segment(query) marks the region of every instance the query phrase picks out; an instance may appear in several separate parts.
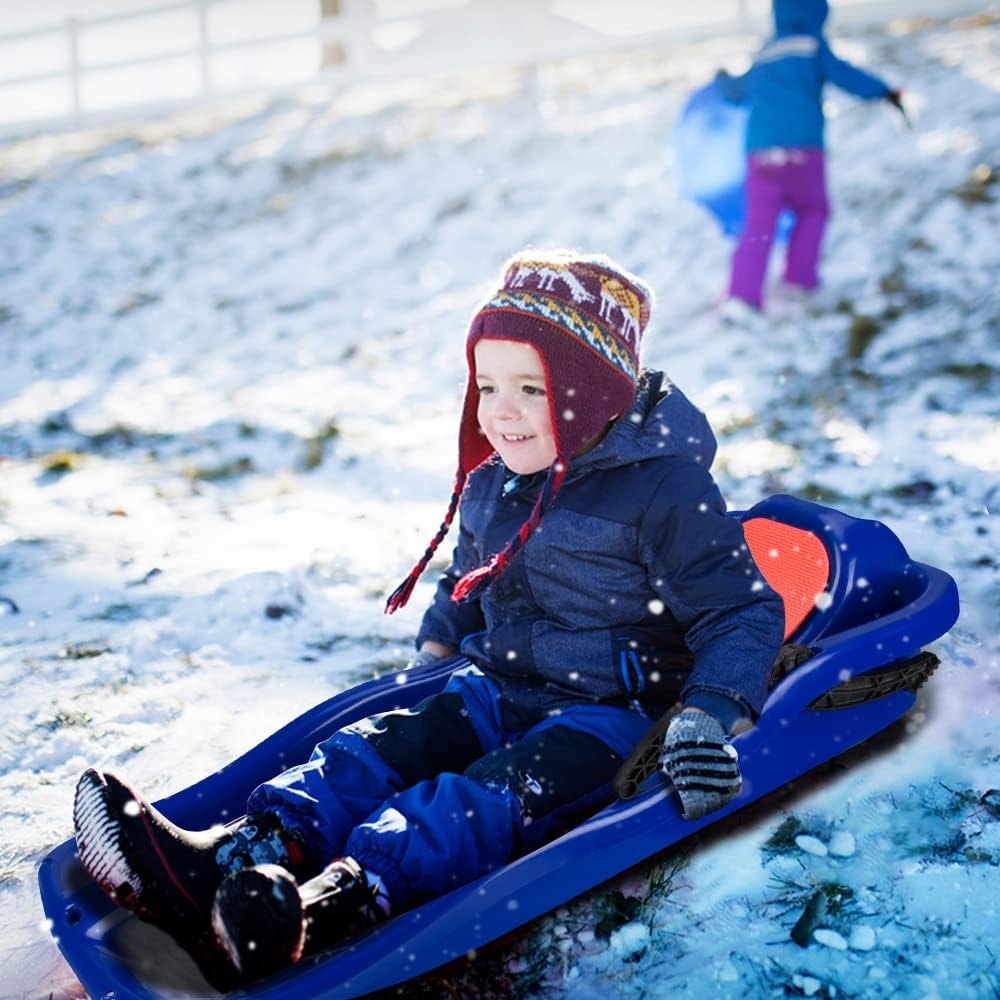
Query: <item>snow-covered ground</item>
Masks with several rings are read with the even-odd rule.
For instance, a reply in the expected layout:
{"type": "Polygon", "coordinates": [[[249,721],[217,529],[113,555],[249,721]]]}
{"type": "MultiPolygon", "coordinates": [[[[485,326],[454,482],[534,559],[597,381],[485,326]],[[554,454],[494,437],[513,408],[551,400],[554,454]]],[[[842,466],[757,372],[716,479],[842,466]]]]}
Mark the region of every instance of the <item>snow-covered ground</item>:
{"type": "Polygon", "coordinates": [[[964,600],[960,624],[934,647],[943,661],[904,732],[726,827],[537,922],[475,966],[423,984],[429,995],[708,996],[996,997],[1000,988],[1000,689],[998,624],[1000,547],[1000,289],[1000,23],[996,15],[839,37],[838,49],[904,87],[915,127],[905,132],[890,109],[830,95],[829,162],[836,213],[826,242],[825,289],[809,304],[772,300],[768,323],[753,331],[722,327],[713,306],[725,282],[729,247],[700,210],[677,199],[667,136],[686,93],[754,45],[748,37],[453,80],[364,87],[183,116],[113,133],[41,137],[0,146],[0,678],[0,994],[17,999],[81,994],[44,924],[35,886],[39,859],[70,835],[70,794],[79,771],[90,763],[122,770],[155,798],[191,783],[330,693],[405,663],[429,581],[404,613],[386,620],[381,604],[439,524],[453,474],[466,319],[506,255],[527,245],[569,245],[607,252],[650,280],[660,297],[645,352],[710,413],[722,445],[715,471],[732,507],[784,490],[887,521],[917,558],[953,573],[964,600]],[[818,930],[803,948],[789,934],[811,899],[818,930]]]}

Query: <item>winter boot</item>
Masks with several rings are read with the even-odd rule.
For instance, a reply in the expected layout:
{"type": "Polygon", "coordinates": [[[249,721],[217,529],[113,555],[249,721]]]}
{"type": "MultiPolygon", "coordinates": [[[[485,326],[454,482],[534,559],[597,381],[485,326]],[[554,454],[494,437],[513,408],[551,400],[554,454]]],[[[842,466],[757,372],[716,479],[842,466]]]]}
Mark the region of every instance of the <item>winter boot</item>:
{"type": "Polygon", "coordinates": [[[244,983],[260,979],[384,919],[388,913],[388,902],[379,885],[370,883],[364,869],[351,857],[334,860],[317,876],[299,886],[283,867],[263,865],[238,871],[226,878],[219,887],[212,910],[212,925],[217,939],[244,983]]]}
{"type": "Polygon", "coordinates": [[[210,925],[211,904],[219,885],[228,873],[260,863],[282,864],[303,878],[309,874],[300,844],[282,829],[276,816],[243,817],[228,826],[193,832],[178,827],[115,776],[89,768],[78,781],[74,804],[75,837],[81,862],[100,887],[113,901],[168,933],[198,959],[214,941],[210,925]]]}

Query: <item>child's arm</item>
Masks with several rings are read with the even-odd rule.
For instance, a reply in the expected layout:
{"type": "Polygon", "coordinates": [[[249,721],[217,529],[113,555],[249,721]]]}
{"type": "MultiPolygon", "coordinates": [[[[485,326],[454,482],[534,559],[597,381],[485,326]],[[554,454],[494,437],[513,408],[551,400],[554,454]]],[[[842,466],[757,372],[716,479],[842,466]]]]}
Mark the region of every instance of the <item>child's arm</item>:
{"type": "Polygon", "coordinates": [[[782,601],[763,578],[746,544],[741,523],[725,512],[725,504],[708,472],[689,465],[664,478],[641,527],[640,550],[652,586],[684,630],[685,643],[693,655],[693,665],[680,697],[685,705],[696,703],[698,694],[722,696],[740,704],[746,717],[755,718],[764,706],[771,667],[784,637],[784,611],[782,601]]]}
{"type": "Polygon", "coordinates": [[[746,83],[747,73],[737,76],[733,76],[724,69],[719,69],[716,73],[714,82],[722,96],[727,102],[738,104],[744,104],[747,100],[746,83]]]}
{"type": "Polygon", "coordinates": [[[484,621],[479,601],[475,600],[462,604],[456,604],[450,598],[457,580],[480,563],[471,533],[460,522],[458,543],[455,548],[451,565],[439,579],[433,601],[423,617],[416,641],[417,648],[421,654],[427,653],[433,656],[449,655],[459,649],[463,638],[484,628],[484,621]]]}
{"type": "Polygon", "coordinates": [[[446,645],[436,641],[428,639],[420,643],[418,651],[421,655],[425,654],[432,658],[437,659],[452,655],[456,652],[455,648],[446,645]]]}
{"type": "Polygon", "coordinates": [[[866,100],[887,99],[895,92],[887,83],[877,76],[859,68],[835,55],[824,39],[820,44],[819,57],[824,78],[843,90],[853,95],[866,100]]]}

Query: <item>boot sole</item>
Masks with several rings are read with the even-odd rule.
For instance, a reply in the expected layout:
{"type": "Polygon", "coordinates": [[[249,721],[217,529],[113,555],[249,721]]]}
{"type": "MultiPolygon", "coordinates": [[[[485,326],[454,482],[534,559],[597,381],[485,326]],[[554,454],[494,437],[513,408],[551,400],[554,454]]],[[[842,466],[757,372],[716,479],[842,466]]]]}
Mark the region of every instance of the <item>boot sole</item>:
{"type": "MultiPolygon", "coordinates": [[[[127,861],[121,834],[120,813],[128,811],[129,803],[122,803],[117,806],[110,801],[110,790],[103,776],[95,770],[89,769],[81,777],[77,785],[74,803],[73,816],[78,852],[82,863],[103,891],[119,905],[134,912],[141,912],[142,878],[127,861]]],[[[135,817],[139,815],[140,807],[135,801],[135,817]]]]}
{"type": "Polygon", "coordinates": [[[103,891],[116,903],[166,930],[182,943],[191,942],[195,926],[206,927],[209,913],[192,897],[163,854],[148,826],[148,818],[140,801],[128,786],[115,780],[119,787],[111,788],[104,774],[89,768],[78,782],[74,804],[74,821],[78,852],[82,863],[103,891]],[[157,859],[157,865],[148,872],[152,883],[147,886],[143,875],[129,860],[129,854],[138,849],[157,859]],[[169,902],[163,898],[165,888],[169,894],[169,902]]]}
{"type": "Polygon", "coordinates": [[[234,968],[249,981],[262,978],[294,963],[301,957],[305,936],[304,909],[297,884],[288,872],[276,865],[266,864],[238,871],[225,878],[216,893],[212,911],[211,923],[216,940],[225,952],[234,968]]]}

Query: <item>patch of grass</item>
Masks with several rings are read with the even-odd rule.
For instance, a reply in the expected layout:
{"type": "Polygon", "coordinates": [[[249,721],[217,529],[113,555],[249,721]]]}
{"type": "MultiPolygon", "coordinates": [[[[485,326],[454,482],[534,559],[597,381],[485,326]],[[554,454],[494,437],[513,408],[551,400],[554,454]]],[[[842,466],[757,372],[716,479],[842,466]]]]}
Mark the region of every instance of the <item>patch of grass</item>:
{"type": "Polygon", "coordinates": [[[409,659],[407,656],[400,658],[377,659],[368,661],[363,665],[365,670],[373,677],[380,677],[390,673],[397,673],[405,669],[409,659]]]}
{"type": "Polygon", "coordinates": [[[59,654],[59,659],[79,660],[99,657],[112,651],[110,647],[93,645],[85,643],[71,644],[65,647],[59,654]]]}
{"type": "Polygon", "coordinates": [[[128,295],[112,312],[112,316],[119,318],[128,315],[133,312],[160,301],[160,296],[156,293],[140,290],[136,290],[128,295]]]}
{"type": "Polygon", "coordinates": [[[855,360],[861,357],[881,330],[882,326],[875,318],[859,314],[855,314],[852,318],[848,333],[847,357],[855,360]]]}
{"type": "Polygon", "coordinates": [[[72,425],[69,416],[64,412],[50,414],[40,425],[42,432],[48,434],[53,434],[72,430],[72,425]]]}
{"type": "Polygon", "coordinates": [[[112,680],[106,683],[104,687],[110,694],[119,695],[132,687],[136,681],[136,674],[130,669],[126,669],[119,674],[112,680]]]}
{"type": "Polygon", "coordinates": [[[979,362],[970,364],[955,363],[944,366],[941,371],[945,374],[982,383],[987,382],[998,373],[997,369],[986,363],[979,362]]]}
{"type": "MultiPolygon", "coordinates": [[[[964,30],[987,27],[1000,22],[1000,14],[988,11],[984,12],[960,17],[954,19],[955,26],[964,30]]],[[[996,995],[1000,996],[1000,992],[996,995]]]]}
{"type": "Polygon", "coordinates": [[[472,203],[471,198],[465,195],[459,195],[448,200],[437,210],[436,221],[441,222],[448,218],[464,214],[470,207],[472,203]]]}
{"type": "Polygon", "coordinates": [[[950,794],[945,807],[936,810],[937,814],[949,818],[958,816],[965,812],[970,806],[974,806],[980,803],[981,799],[979,794],[971,788],[952,789],[938,780],[938,785],[950,794]]]}
{"type": "Polygon", "coordinates": [[[78,452],[67,450],[60,450],[41,457],[39,461],[44,474],[53,475],[62,475],[81,468],[84,460],[82,455],[78,452]]]}
{"type": "Polygon", "coordinates": [[[71,711],[60,708],[52,718],[40,723],[41,727],[51,732],[55,732],[61,729],[89,725],[93,722],[92,716],[84,711],[71,711]]]}
{"type": "Polygon", "coordinates": [[[357,155],[357,150],[351,148],[345,144],[344,146],[332,146],[324,152],[307,159],[297,161],[293,163],[287,162],[281,163],[279,168],[282,178],[287,182],[295,186],[301,185],[310,180],[315,174],[319,173],[353,158],[357,155]]]}
{"type": "Polygon", "coordinates": [[[999,865],[1000,861],[992,852],[967,846],[963,849],[962,854],[966,861],[970,863],[987,863],[993,865],[999,865]]]}
{"type": "Polygon", "coordinates": [[[851,378],[857,383],[873,387],[878,387],[880,380],[877,374],[864,368],[855,366],[850,369],[848,373],[851,378]]]}
{"type": "Polygon", "coordinates": [[[969,840],[961,828],[961,812],[956,813],[952,802],[940,803],[936,798],[930,799],[924,794],[916,801],[910,801],[910,813],[914,817],[913,821],[899,826],[892,831],[891,839],[903,856],[922,860],[931,859],[947,862],[960,860],[969,840]]]}
{"type": "Polygon", "coordinates": [[[849,914],[855,908],[855,890],[841,883],[833,882],[820,882],[819,889],[823,892],[827,905],[827,912],[835,917],[849,914]]]}
{"type": "Polygon", "coordinates": [[[205,482],[214,482],[237,478],[255,471],[255,466],[249,457],[244,456],[216,466],[197,466],[187,467],[183,473],[190,479],[205,482]]]}
{"type": "Polygon", "coordinates": [[[912,502],[927,502],[932,498],[937,488],[935,484],[925,480],[914,480],[914,481],[892,487],[887,493],[893,498],[912,502]]]}
{"type": "Polygon", "coordinates": [[[761,849],[763,853],[769,857],[781,854],[785,854],[798,849],[794,838],[807,831],[800,819],[793,814],[786,817],[763,845],[761,849]]]}
{"type": "Polygon", "coordinates": [[[305,454],[303,460],[303,470],[310,471],[321,465],[325,457],[327,446],[330,442],[339,438],[341,432],[335,420],[331,418],[314,434],[305,440],[305,454]]]}
{"type": "Polygon", "coordinates": [[[997,182],[998,176],[997,170],[987,163],[979,163],[973,169],[966,181],[952,193],[965,205],[969,207],[981,204],[992,204],[995,200],[995,195],[992,189],[997,182]]]}
{"type": "Polygon", "coordinates": [[[306,643],[306,648],[319,652],[327,653],[349,639],[350,637],[345,634],[335,634],[316,641],[306,643]]]}
{"type": "Polygon", "coordinates": [[[128,448],[135,447],[139,442],[147,443],[151,437],[156,440],[167,440],[170,436],[163,434],[149,435],[131,426],[121,423],[112,425],[103,430],[88,436],[88,441],[95,450],[105,450],[115,447],[123,447],[128,448]]]}
{"type": "Polygon", "coordinates": [[[143,612],[133,605],[124,602],[112,604],[94,615],[86,616],[84,620],[92,621],[123,622],[133,621],[142,617],[143,612]]]}
{"type": "Polygon", "coordinates": [[[794,941],[803,946],[808,945],[813,928],[823,926],[840,931],[847,931],[858,909],[855,889],[842,883],[829,880],[816,880],[806,876],[806,881],[802,882],[786,877],[773,877],[771,883],[773,894],[767,901],[768,905],[784,907],[779,916],[791,913],[798,914],[791,932],[794,941]]]}
{"type": "Polygon", "coordinates": [[[474,952],[431,974],[366,996],[370,1000],[465,1000],[470,997],[479,1000],[520,1000],[531,995],[540,983],[545,971],[545,964],[539,966],[529,988],[522,988],[512,977],[505,966],[511,957],[509,951],[490,951],[485,954],[474,952]]]}
{"type": "Polygon", "coordinates": [[[843,499],[842,494],[838,491],[815,482],[810,482],[805,484],[794,492],[802,498],[818,503],[830,505],[834,504],[843,499]]]}
{"type": "Polygon", "coordinates": [[[618,890],[609,890],[597,898],[594,906],[596,921],[594,927],[595,934],[599,939],[608,940],[614,931],[637,918],[643,901],[637,897],[628,897],[618,890]]]}
{"type": "Polygon", "coordinates": [[[883,276],[879,282],[879,288],[885,294],[895,294],[901,292],[904,287],[901,277],[896,273],[892,273],[883,276]]]}
{"type": "Polygon", "coordinates": [[[729,435],[744,429],[755,427],[758,421],[757,414],[747,414],[734,416],[716,426],[716,430],[719,435],[729,435]]]}

